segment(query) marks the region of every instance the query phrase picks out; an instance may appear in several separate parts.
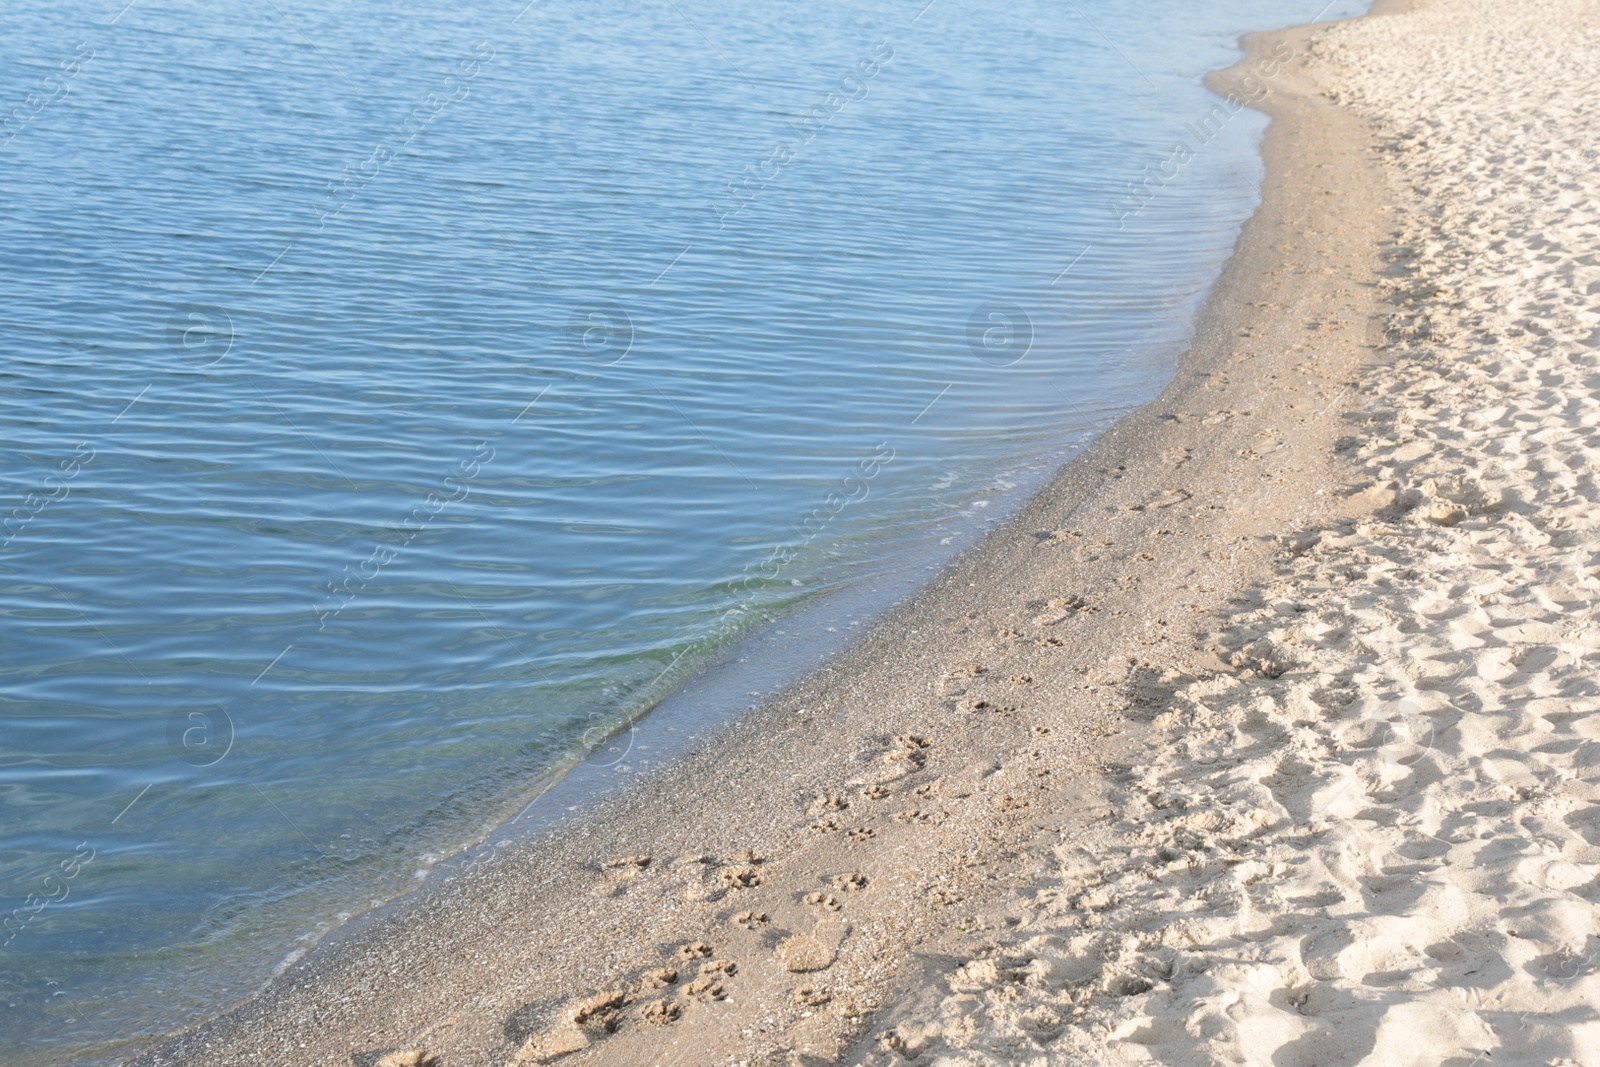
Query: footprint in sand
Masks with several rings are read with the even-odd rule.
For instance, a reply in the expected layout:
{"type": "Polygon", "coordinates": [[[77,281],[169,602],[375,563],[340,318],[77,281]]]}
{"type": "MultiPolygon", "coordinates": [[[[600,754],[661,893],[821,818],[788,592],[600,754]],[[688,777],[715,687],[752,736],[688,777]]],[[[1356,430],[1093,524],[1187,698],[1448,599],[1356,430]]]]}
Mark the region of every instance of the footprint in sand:
{"type": "Polygon", "coordinates": [[[847,893],[863,891],[867,888],[869,879],[865,875],[857,872],[835,875],[830,881],[834,888],[847,893]]]}
{"type": "Polygon", "coordinates": [[[885,780],[890,781],[908,776],[919,770],[925,765],[927,757],[922,746],[901,745],[897,743],[884,753],[882,759],[888,769],[885,773],[885,780]]]}
{"type": "Polygon", "coordinates": [[[1025,606],[1039,612],[1031,622],[1036,627],[1055,625],[1081,612],[1094,612],[1098,608],[1087,598],[1078,594],[1068,594],[1041,601],[1030,601],[1025,606]]]}
{"type": "Polygon", "coordinates": [[[679,971],[673,967],[663,967],[649,970],[642,974],[636,984],[634,996],[638,997],[650,992],[676,984],[679,977],[679,971]]]}
{"type": "Polygon", "coordinates": [[[733,961],[722,959],[714,959],[700,965],[698,976],[685,987],[684,994],[691,998],[707,1000],[722,1000],[727,998],[726,980],[737,973],[737,966],[733,961]]]}
{"type": "Polygon", "coordinates": [[[570,1020],[580,1027],[597,1027],[607,1032],[615,1031],[620,1010],[627,1001],[626,995],[620,990],[613,990],[592,996],[578,1003],[570,1012],[570,1020]]]}
{"type": "Polygon", "coordinates": [[[796,934],[782,941],[777,948],[778,957],[785,968],[793,973],[805,973],[823,970],[832,965],[836,958],[838,949],[849,930],[848,926],[841,922],[825,920],[818,923],[811,934],[796,934]]]}
{"type": "Polygon", "coordinates": [[[822,1007],[832,1000],[831,994],[814,986],[804,985],[795,989],[791,994],[791,999],[796,1005],[804,1007],[822,1007]]]}
{"type": "Polygon", "coordinates": [[[735,925],[748,929],[753,929],[766,925],[771,921],[767,913],[754,911],[743,911],[733,916],[730,921],[735,925]]]}
{"type": "Polygon", "coordinates": [[[926,750],[930,743],[918,735],[902,734],[891,738],[889,750],[884,754],[884,760],[891,765],[902,765],[920,769],[926,761],[926,750]]]}
{"type": "Polygon", "coordinates": [[[640,1017],[645,1023],[655,1026],[667,1025],[678,1020],[682,1016],[683,1006],[675,1001],[652,1001],[640,1010],[640,1017]]]}
{"type": "Polygon", "coordinates": [[[828,816],[810,825],[812,830],[819,833],[834,833],[840,831],[844,826],[837,817],[832,816],[828,816]]]}
{"type": "Polygon", "coordinates": [[[848,839],[854,842],[859,842],[867,840],[875,836],[875,830],[869,827],[859,827],[849,831],[847,835],[848,839]]]}
{"type": "Polygon", "coordinates": [[[805,895],[803,903],[820,908],[826,911],[835,912],[843,908],[843,902],[831,894],[820,892],[813,892],[805,895]]]}
{"type": "Polygon", "coordinates": [[[886,786],[880,784],[876,784],[861,789],[861,795],[865,798],[871,800],[883,799],[891,795],[892,790],[886,786]]]}
{"type": "Polygon", "coordinates": [[[968,663],[952,669],[941,676],[941,681],[946,682],[958,681],[977,677],[987,673],[987,668],[975,663],[968,663]]]}
{"type": "Polygon", "coordinates": [[[714,949],[711,944],[697,941],[680,946],[675,953],[679,958],[685,960],[691,960],[713,956],[714,949]]]}
{"type": "Polygon", "coordinates": [[[631,999],[621,990],[612,990],[580,1000],[569,1008],[564,1021],[551,1030],[530,1036],[519,1049],[512,1060],[512,1064],[543,1063],[589,1047],[616,1030],[621,1020],[621,1012],[631,999]]]}
{"type": "Polygon", "coordinates": [[[758,887],[762,884],[763,879],[759,871],[753,867],[739,867],[735,868],[725,868],[719,872],[719,881],[725,886],[735,889],[745,889],[758,887]]]}
{"type": "Polygon", "coordinates": [[[646,855],[621,857],[602,864],[602,871],[607,880],[614,882],[631,880],[639,876],[652,862],[651,857],[646,855]]]}
{"type": "Polygon", "coordinates": [[[814,814],[837,812],[847,810],[849,806],[848,800],[839,796],[827,794],[817,796],[811,803],[809,811],[814,814]]]}
{"type": "Polygon", "coordinates": [[[718,1001],[727,999],[727,993],[726,988],[720,977],[715,975],[698,977],[685,988],[685,994],[691,998],[718,1001]]]}

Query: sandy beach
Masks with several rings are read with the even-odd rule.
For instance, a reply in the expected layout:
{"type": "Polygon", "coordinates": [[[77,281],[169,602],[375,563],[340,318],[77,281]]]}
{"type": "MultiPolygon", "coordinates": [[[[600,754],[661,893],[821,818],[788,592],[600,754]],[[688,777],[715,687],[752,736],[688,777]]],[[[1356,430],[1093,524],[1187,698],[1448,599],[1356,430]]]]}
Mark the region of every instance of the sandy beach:
{"type": "Polygon", "coordinates": [[[512,846],[313,951],[249,1003],[131,1060],[137,1065],[412,1065],[605,1064],[1600,1063],[1600,685],[1600,582],[1593,573],[1600,424],[1593,82],[1600,12],[1584,0],[1383,2],[1365,19],[1260,35],[1213,88],[1250,97],[1270,115],[1263,200],[1205,306],[1191,347],[1162,396],[1105,433],[1012,519],[830,664],[658,773],[634,781],[567,828],[512,846]]]}

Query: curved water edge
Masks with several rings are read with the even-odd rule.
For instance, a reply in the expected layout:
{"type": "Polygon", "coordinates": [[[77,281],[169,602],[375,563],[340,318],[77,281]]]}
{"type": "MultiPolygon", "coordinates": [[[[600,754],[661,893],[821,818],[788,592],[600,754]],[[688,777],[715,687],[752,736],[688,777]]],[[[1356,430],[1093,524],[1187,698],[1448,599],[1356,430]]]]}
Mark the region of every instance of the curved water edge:
{"type": "Polygon", "coordinates": [[[1,962],[9,1047],[79,1060],[108,1035],[182,1026],[245,992],[340,920],[404,893],[442,859],[487,838],[566,762],[675,692],[646,722],[699,711],[705,729],[740,707],[735,677],[706,666],[805,632],[750,671],[798,671],[832,646],[816,610],[876,581],[887,604],[916,585],[893,569],[936,566],[1064,459],[1077,435],[1156,392],[1256,195],[1255,115],[1217,111],[1197,79],[1227,61],[1237,34],[1269,20],[1257,3],[1238,0],[1202,18],[1174,3],[1074,20],[1025,6],[1003,14],[835,4],[784,40],[735,10],[692,11],[736,44],[727,69],[667,4],[608,22],[602,9],[541,8],[533,29],[422,4],[399,26],[371,7],[244,16],[185,3],[143,4],[110,22],[84,6],[22,4],[5,13],[3,92],[50,97],[4,144],[8,307],[10,467],[21,473],[0,567],[7,641],[0,874],[22,908],[1,962]],[[307,99],[297,85],[359,86],[307,99]]]}

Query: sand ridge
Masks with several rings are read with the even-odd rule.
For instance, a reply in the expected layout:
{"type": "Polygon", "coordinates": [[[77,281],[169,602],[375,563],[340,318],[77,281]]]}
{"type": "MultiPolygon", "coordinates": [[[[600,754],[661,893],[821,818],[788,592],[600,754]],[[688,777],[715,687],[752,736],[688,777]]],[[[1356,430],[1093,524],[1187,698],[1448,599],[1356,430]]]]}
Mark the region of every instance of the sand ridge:
{"type": "MultiPolygon", "coordinates": [[[[406,1067],[522,1064],[817,1063],[917,1057],[1055,1055],[1074,1046],[1025,999],[1101,989],[1101,971],[1008,962],[1021,944],[1065,921],[1038,896],[1066,880],[1054,850],[1084,844],[1113,856],[1131,808],[1127,783],[1100,774],[1108,758],[1130,767],[1167,722],[1141,723],[1194,701],[1193,686],[1240,679],[1259,667],[1236,659],[1229,639],[1204,640],[1308,529],[1336,528],[1386,503],[1343,491],[1353,457],[1335,449],[1361,368],[1384,341],[1379,245],[1391,230],[1363,122],[1312,90],[1304,69],[1311,39],[1289,35],[1296,52],[1260,104],[1272,113],[1264,207],[1246,227],[1202,314],[1190,352],[1162,396],[1109,431],[1006,524],[844,654],[660,774],[630,784],[572,825],[497,854],[310,953],[259,995],[226,1015],[136,1056],[134,1064],[260,1064],[406,1067]],[[986,1014],[953,1010],[951,997],[977,998],[986,1014]]],[[[1116,1004],[1148,996],[1132,963],[1111,969],[1116,1004]]],[[[1115,893],[1088,901],[1077,912],[1123,914],[1115,893]]],[[[1215,729],[1218,752],[1233,733],[1215,729]]]]}

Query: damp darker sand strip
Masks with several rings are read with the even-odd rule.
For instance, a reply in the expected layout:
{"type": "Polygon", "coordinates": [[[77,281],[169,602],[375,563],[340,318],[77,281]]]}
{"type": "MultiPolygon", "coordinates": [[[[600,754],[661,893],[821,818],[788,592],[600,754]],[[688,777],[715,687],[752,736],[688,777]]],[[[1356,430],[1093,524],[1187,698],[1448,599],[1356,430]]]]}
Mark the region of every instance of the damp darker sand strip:
{"type": "Polygon", "coordinates": [[[1296,54],[1270,82],[1263,205],[1246,226],[1202,313],[1191,349],[1161,396],[1108,431],[1005,524],[828,665],[658,772],[597,803],[577,824],[519,843],[316,949],[246,1004],[137,1056],[135,1064],[391,1065],[437,1061],[455,1067],[549,1060],[575,1064],[821,1063],[894,1053],[874,1042],[883,1009],[944,995],[943,969],[1007,924],[999,908],[1027,872],[1018,859],[1031,842],[1075,839],[1108,817],[1102,767],[1140,745],[1139,710],[1183,679],[1218,666],[1205,638],[1219,610],[1266,573],[1293,531],[1353,514],[1335,444],[1358,374],[1378,344],[1380,244],[1392,225],[1363,124],[1316,92],[1305,69],[1306,30],[1251,38],[1248,57],[1215,85],[1222,90],[1288,45],[1296,54]]]}

